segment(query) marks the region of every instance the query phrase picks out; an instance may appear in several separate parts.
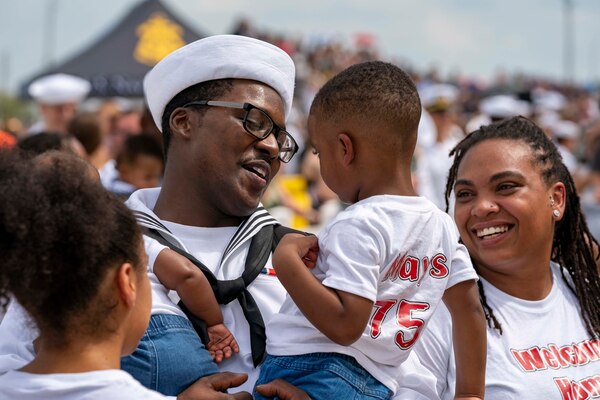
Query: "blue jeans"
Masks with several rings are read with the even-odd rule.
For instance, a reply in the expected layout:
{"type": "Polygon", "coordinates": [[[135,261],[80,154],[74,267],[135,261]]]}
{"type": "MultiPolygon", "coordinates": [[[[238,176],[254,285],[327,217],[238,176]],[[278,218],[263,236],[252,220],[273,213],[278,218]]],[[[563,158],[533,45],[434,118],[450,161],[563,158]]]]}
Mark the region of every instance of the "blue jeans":
{"type": "MultiPolygon", "coordinates": [[[[295,356],[274,356],[268,355],[261,366],[261,370],[256,385],[267,383],[277,378],[282,378],[305,391],[312,399],[339,400],[380,399],[391,399],[392,391],[376,379],[360,365],[356,361],[353,357],[335,353],[312,353],[295,356]]],[[[254,391],[254,399],[267,399],[254,391]]]]}
{"type": "Polygon", "coordinates": [[[121,358],[121,368],[130,374],[143,385],[148,388],[170,396],[176,396],[199,378],[219,372],[218,367],[196,333],[191,324],[186,318],[176,315],[159,314],[151,316],[149,325],[136,350],[132,355],[121,358]]]}

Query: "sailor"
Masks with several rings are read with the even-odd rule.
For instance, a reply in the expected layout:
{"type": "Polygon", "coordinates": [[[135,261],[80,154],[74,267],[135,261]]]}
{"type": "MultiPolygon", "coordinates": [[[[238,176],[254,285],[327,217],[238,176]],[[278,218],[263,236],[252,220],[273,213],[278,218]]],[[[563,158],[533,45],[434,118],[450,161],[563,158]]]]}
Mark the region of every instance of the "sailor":
{"type": "Polygon", "coordinates": [[[34,124],[28,131],[29,134],[33,134],[43,132],[67,133],[67,125],[75,113],[79,105],[87,96],[91,89],[91,84],[85,79],[72,75],[58,73],[39,78],[32,82],[28,88],[29,94],[37,104],[41,120],[34,124]]]}

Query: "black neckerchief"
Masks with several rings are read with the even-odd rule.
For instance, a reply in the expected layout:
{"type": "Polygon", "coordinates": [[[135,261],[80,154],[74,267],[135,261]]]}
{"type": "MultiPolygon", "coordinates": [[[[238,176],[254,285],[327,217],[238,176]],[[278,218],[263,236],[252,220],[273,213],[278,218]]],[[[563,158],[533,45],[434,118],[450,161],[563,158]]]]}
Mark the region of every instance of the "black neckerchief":
{"type": "MultiPolygon", "coordinates": [[[[145,229],[143,233],[187,258],[203,272],[209,283],[219,304],[227,304],[237,298],[249,325],[252,357],[255,368],[261,363],[265,355],[266,343],[265,325],[258,306],[247,288],[260,273],[266,264],[272,251],[283,236],[288,233],[305,233],[281,226],[262,208],[262,207],[257,212],[262,216],[253,224],[242,223],[226,249],[223,258],[234,248],[241,244],[243,235],[260,228],[252,237],[243,273],[240,277],[230,280],[218,280],[211,271],[203,263],[183,249],[177,241],[173,240],[174,236],[164,225],[148,214],[138,211],[133,211],[138,221],[145,229]],[[263,213],[271,218],[266,218],[263,213]]],[[[191,313],[181,300],[178,305],[189,319],[205,345],[208,343],[207,327],[205,322],[191,313]]],[[[258,214],[255,212],[249,219],[258,214]]]]}

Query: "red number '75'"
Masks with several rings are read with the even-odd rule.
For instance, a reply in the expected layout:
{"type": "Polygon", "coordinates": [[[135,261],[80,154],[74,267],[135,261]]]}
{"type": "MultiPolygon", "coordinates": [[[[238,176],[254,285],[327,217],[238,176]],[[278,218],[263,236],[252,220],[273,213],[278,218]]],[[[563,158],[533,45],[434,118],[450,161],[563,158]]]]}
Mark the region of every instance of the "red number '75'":
{"type": "Polygon", "coordinates": [[[414,316],[413,312],[425,311],[430,307],[428,303],[418,302],[411,302],[404,300],[399,301],[395,300],[381,300],[374,303],[375,311],[371,318],[370,324],[371,328],[371,337],[375,339],[381,334],[381,326],[391,308],[398,303],[396,317],[396,321],[399,326],[408,329],[415,330],[411,338],[405,338],[405,333],[401,330],[396,333],[395,338],[395,343],[402,349],[409,349],[416,341],[424,324],[423,320],[414,316]]]}

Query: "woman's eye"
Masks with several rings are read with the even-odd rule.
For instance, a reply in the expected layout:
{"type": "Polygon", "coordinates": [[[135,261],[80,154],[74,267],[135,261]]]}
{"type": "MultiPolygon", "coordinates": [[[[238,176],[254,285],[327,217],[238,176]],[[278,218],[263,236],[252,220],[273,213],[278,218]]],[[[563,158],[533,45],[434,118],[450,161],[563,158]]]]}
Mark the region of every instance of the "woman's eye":
{"type": "Polygon", "coordinates": [[[499,185],[498,185],[497,189],[500,191],[505,191],[510,190],[516,188],[516,185],[512,183],[503,183],[499,185]]]}
{"type": "Polygon", "coordinates": [[[311,150],[312,154],[316,155],[320,154],[319,153],[317,149],[313,147],[311,150]]]}
{"type": "Polygon", "coordinates": [[[457,191],[455,196],[456,196],[457,199],[464,199],[469,197],[473,194],[470,191],[462,190],[461,191],[457,191]]]}

